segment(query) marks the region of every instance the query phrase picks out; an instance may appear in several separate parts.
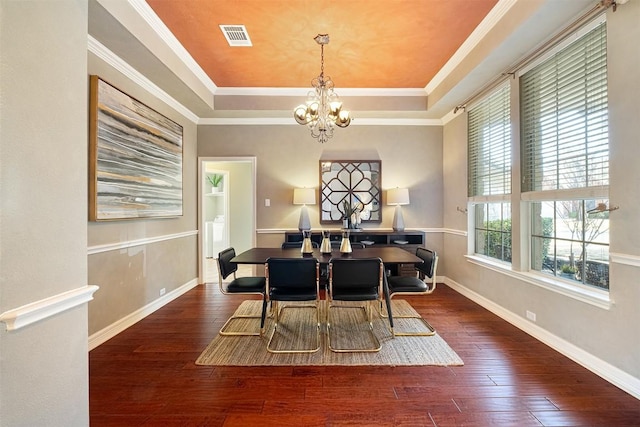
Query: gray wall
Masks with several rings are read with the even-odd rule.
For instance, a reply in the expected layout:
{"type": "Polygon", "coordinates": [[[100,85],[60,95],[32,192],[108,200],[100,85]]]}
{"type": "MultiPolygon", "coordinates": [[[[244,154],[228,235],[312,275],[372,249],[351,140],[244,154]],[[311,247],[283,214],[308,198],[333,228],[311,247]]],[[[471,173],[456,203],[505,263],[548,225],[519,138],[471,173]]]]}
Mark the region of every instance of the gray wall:
{"type": "MultiPolygon", "coordinates": [[[[86,53],[87,39],[87,3],[82,1],[51,2],[47,1],[3,1],[0,5],[0,137],[1,145],[0,168],[1,197],[0,222],[0,313],[74,289],[85,287],[87,283],[87,101],[88,97],[86,53]]],[[[88,421],[87,305],[83,304],[15,331],[0,331],[0,423],[4,426],[85,426],[88,421]]]]}
{"type": "MultiPolygon", "coordinates": [[[[145,307],[159,298],[161,289],[168,293],[197,278],[197,234],[143,244],[135,244],[135,240],[160,239],[168,236],[197,230],[197,185],[196,124],[188,120],[122,74],[91,53],[88,53],[88,74],[94,74],[164,115],[183,126],[183,216],[174,218],[96,222],[88,222],[88,245],[90,249],[106,245],[120,244],[126,247],[91,254],[88,258],[88,276],[90,284],[100,286],[100,290],[89,304],[89,335],[94,334],[145,307]]],[[[88,81],[88,75],[83,77],[88,81]]]]}
{"type": "MultiPolygon", "coordinates": [[[[257,229],[262,230],[274,230],[297,229],[300,207],[292,204],[293,187],[308,187],[319,188],[319,163],[320,159],[345,160],[382,160],[382,190],[397,187],[409,187],[411,204],[403,207],[406,228],[438,228],[442,226],[442,128],[438,126],[353,126],[336,130],[333,139],[322,145],[311,137],[305,126],[198,126],[198,156],[208,157],[219,156],[257,156],[257,229]],[[263,199],[270,199],[271,207],[265,207],[263,199]]],[[[394,206],[383,206],[383,222],[363,226],[391,228],[394,206]]],[[[276,236],[258,235],[258,246],[268,246],[281,242],[283,237],[281,233],[276,236]]],[[[318,205],[308,207],[312,228],[320,228],[318,205]]],[[[442,240],[440,233],[429,233],[428,244],[438,250],[442,240]]]]}
{"type": "MultiPolygon", "coordinates": [[[[640,321],[640,311],[637,307],[640,300],[640,287],[638,283],[640,260],[640,229],[638,225],[638,210],[640,206],[640,177],[639,160],[640,110],[637,101],[640,96],[640,84],[637,77],[640,70],[640,49],[632,40],[640,40],[640,2],[628,2],[614,14],[610,8],[607,13],[608,25],[608,65],[610,140],[610,204],[620,206],[619,210],[611,213],[610,253],[629,260],[623,263],[612,260],[610,271],[610,297],[614,304],[607,310],[570,298],[498,272],[469,263],[464,257],[467,249],[467,239],[463,236],[447,234],[444,240],[444,263],[441,273],[504,309],[524,318],[526,309],[537,313],[537,325],[549,333],[587,352],[636,378],[640,378],[640,333],[636,326],[640,321]]],[[[456,230],[466,230],[466,216],[456,212],[455,207],[466,204],[466,117],[462,114],[444,127],[444,227],[456,230]]]]}

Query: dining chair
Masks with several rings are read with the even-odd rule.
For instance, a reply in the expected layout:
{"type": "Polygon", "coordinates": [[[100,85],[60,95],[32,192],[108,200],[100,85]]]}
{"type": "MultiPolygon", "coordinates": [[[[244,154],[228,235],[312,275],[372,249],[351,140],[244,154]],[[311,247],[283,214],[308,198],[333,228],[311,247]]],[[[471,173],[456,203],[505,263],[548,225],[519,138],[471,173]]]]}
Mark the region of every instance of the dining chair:
{"type": "MultiPolygon", "coordinates": [[[[328,265],[321,265],[321,281],[326,285],[328,278],[328,269],[329,269],[328,265]]],[[[367,247],[361,242],[350,242],[352,249],[363,249],[367,247]]],[[[341,240],[336,240],[330,242],[332,250],[341,248],[341,240]]]]}
{"type": "Polygon", "coordinates": [[[267,343],[267,351],[274,353],[312,353],[320,350],[320,303],[319,280],[319,261],[315,258],[272,258],[267,258],[265,267],[266,285],[265,299],[263,303],[261,326],[261,333],[264,334],[264,329],[267,303],[273,304],[271,308],[274,314],[275,324],[267,343]],[[313,308],[315,312],[316,323],[315,327],[316,333],[315,343],[308,348],[274,348],[272,342],[280,327],[285,328],[289,326],[289,330],[294,331],[300,328],[300,325],[290,325],[281,324],[281,316],[284,309],[299,310],[313,308]],[[314,304],[292,304],[279,307],[279,302],[293,302],[298,303],[312,301],[314,304]]]}
{"type": "MultiPolygon", "coordinates": [[[[230,261],[236,256],[234,247],[230,247],[218,253],[218,259],[217,259],[219,271],[218,275],[220,291],[225,295],[232,294],[257,294],[262,295],[264,302],[265,296],[266,281],[265,277],[253,276],[237,277],[238,265],[230,261]],[[225,280],[232,275],[232,279],[229,283],[225,280]]],[[[220,330],[219,334],[225,336],[257,336],[261,334],[260,330],[255,332],[232,330],[229,327],[232,322],[238,319],[261,319],[262,315],[250,314],[245,315],[232,315],[225,323],[220,330]]]]}
{"type": "MultiPolygon", "coordinates": [[[[376,352],[381,349],[381,345],[373,330],[372,315],[376,301],[382,302],[384,270],[383,263],[380,258],[332,258],[329,263],[329,289],[327,293],[327,311],[326,315],[327,331],[327,341],[329,349],[334,352],[376,352]],[[373,345],[368,347],[350,347],[334,345],[332,337],[332,322],[331,315],[332,311],[353,308],[364,310],[365,319],[368,323],[368,334],[373,345]],[[337,301],[348,302],[362,302],[362,305],[333,304],[337,301]]],[[[356,331],[348,331],[355,336],[356,331]]]]}
{"type": "MultiPolygon", "coordinates": [[[[437,252],[420,247],[416,249],[416,256],[424,261],[413,266],[417,272],[417,276],[391,276],[387,278],[389,291],[389,300],[398,295],[427,295],[433,293],[436,288],[436,275],[438,260],[437,252]]],[[[435,330],[421,315],[402,315],[394,311],[393,316],[396,319],[418,319],[422,321],[427,328],[427,332],[403,332],[395,328],[394,333],[398,336],[431,336],[435,334],[435,330]]],[[[384,317],[381,304],[380,308],[382,317],[384,317]]]]}

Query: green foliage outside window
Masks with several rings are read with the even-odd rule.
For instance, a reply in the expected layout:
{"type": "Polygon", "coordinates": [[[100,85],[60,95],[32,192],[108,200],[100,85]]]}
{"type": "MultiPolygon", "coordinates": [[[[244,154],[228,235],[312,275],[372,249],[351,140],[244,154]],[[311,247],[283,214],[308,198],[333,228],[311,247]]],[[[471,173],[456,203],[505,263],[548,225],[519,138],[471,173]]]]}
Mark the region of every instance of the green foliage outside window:
{"type": "MultiPolygon", "coordinates": [[[[486,221],[483,225],[486,229],[487,242],[485,246],[486,250],[484,254],[490,257],[506,261],[511,262],[512,236],[512,228],[511,219],[498,220],[486,221]]],[[[541,218],[542,226],[542,233],[544,237],[548,237],[552,236],[553,228],[553,218],[541,218]]],[[[549,253],[550,240],[545,239],[543,243],[543,248],[542,258],[546,259],[549,253]]]]}

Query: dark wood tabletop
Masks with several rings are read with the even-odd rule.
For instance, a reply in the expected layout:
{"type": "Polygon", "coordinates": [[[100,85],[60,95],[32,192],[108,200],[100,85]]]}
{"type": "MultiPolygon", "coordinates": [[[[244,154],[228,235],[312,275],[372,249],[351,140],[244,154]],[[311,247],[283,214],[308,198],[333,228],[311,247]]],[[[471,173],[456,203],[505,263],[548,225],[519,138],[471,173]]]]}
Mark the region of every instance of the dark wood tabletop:
{"type": "Polygon", "coordinates": [[[310,257],[317,258],[320,264],[328,264],[332,257],[339,258],[380,258],[386,264],[409,264],[422,262],[422,260],[414,254],[401,248],[392,246],[373,246],[362,249],[358,248],[354,248],[350,254],[341,254],[338,249],[333,249],[332,254],[322,254],[318,248],[314,249],[312,254],[302,254],[300,248],[287,249],[275,248],[253,248],[236,255],[230,262],[241,264],[265,264],[268,257],[301,258],[310,257]]]}

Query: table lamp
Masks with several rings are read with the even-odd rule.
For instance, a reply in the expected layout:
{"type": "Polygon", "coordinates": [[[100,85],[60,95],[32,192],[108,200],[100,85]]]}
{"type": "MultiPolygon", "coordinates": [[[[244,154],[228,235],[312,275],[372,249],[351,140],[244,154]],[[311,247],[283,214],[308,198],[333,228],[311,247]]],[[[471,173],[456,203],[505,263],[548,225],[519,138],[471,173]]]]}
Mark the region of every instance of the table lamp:
{"type": "Polygon", "coordinates": [[[311,188],[294,188],[293,203],[295,205],[302,205],[299,221],[298,228],[301,231],[306,230],[310,230],[311,226],[308,212],[307,205],[312,205],[316,203],[315,190],[311,188]]]}
{"type": "Polygon", "coordinates": [[[387,192],[387,205],[395,205],[396,207],[392,226],[394,231],[404,231],[404,221],[401,208],[401,205],[408,205],[410,202],[408,190],[407,188],[396,188],[394,189],[389,189],[387,192]]]}

